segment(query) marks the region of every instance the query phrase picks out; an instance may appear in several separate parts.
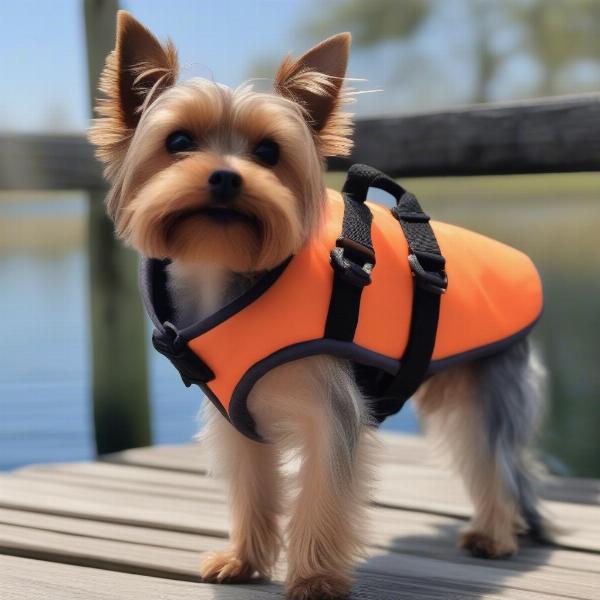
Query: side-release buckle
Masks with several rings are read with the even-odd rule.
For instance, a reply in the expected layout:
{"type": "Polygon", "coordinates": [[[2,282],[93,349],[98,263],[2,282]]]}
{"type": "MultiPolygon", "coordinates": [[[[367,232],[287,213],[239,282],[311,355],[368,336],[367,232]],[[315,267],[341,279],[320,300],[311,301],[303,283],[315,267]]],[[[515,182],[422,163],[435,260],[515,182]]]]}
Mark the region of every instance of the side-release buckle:
{"type": "Polygon", "coordinates": [[[206,383],[214,378],[214,373],[187,345],[179,336],[174,326],[170,322],[164,323],[162,332],[155,329],[152,336],[152,342],[155,349],[166,357],[177,369],[186,387],[196,384],[206,383]]]}
{"type": "Polygon", "coordinates": [[[417,286],[430,292],[440,295],[446,293],[448,284],[447,276],[444,269],[445,265],[445,259],[440,255],[422,252],[415,252],[408,255],[408,261],[417,286]],[[426,265],[427,269],[423,266],[426,265]]]}
{"type": "Polygon", "coordinates": [[[372,270],[375,263],[375,254],[371,249],[355,241],[345,237],[341,237],[336,240],[336,247],[330,252],[330,261],[333,269],[343,280],[350,284],[361,288],[371,284],[372,281],[371,276],[372,270]]]}

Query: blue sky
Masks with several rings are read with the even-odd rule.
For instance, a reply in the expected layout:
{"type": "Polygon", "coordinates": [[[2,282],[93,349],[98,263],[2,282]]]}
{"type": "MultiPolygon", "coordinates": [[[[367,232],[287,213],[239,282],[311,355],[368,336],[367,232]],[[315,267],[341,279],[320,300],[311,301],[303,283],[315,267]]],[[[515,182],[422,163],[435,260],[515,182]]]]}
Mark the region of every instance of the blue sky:
{"type": "MultiPolygon", "coordinates": [[[[85,46],[81,0],[5,0],[0,3],[0,70],[2,85],[0,92],[0,129],[19,130],[62,129],[83,130],[89,120],[86,74],[85,46]]],[[[256,73],[256,64],[275,64],[287,53],[300,53],[318,41],[306,33],[305,23],[319,14],[333,0],[122,0],[121,7],[130,11],[160,38],[172,37],[179,51],[183,78],[195,76],[209,77],[229,85],[236,85],[256,73]]],[[[436,9],[419,34],[414,44],[390,43],[369,50],[353,48],[348,75],[369,80],[355,85],[359,90],[383,89],[382,93],[362,95],[353,110],[360,115],[386,114],[438,108],[469,101],[473,85],[473,38],[463,0],[447,0],[436,3],[436,9]]],[[[537,75],[535,65],[518,57],[506,63],[492,89],[493,99],[502,100],[522,96],[537,75]]],[[[501,31],[497,38],[501,45],[503,37],[501,31]]]]}
{"type": "MultiPolygon", "coordinates": [[[[0,127],[14,129],[37,129],[56,119],[75,129],[84,127],[88,117],[88,106],[82,9],[80,0],[20,0],[0,3],[0,54],[3,58],[2,89],[0,95],[0,127]]],[[[121,3],[161,38],[171,37],[177,44],[185,75],[214,77],[227,84],[234,84],[246,78],[251,64],[263,53],[299,50],[291,35],[297,15],[305,2],[291,1],[261,0],[254,2],[199,0],[131,0],[121,3]]]]}
{"type": "MultiPolygon", "coordinates": [[[[0,2],[0,54],[3,58],[0,100],[0,129],[20,130],[65,129],[82,130],[89,119],[82,9],[81,0],[21,0],[0,2]]],[[[298,54],[318,41],[302,31],[309,17],[324,6],[321,0],[123,0],[120,6],[130,11],[162,39],[170,36],[178,47],[183,77],[200,76],[213,78],[229,85],[236,85],[253,74],[257,63],[275,63],[288,52],[298,54]]],[[[363,89],[384,89],[386,93],[363,95],[355,109],[358,114],[398,112],[416,107],[451,104],[463,98],[461,90],[448,90],[440,97],[430,90],[435,82],[416,84],[409,89],[398,84],[398,72],[402,80],[402,69],[420,69],[417,56],[399,54],[398,44],[389,44],[373,51],[353,51],[349,72],[352,77],[367,78],[368,82],[357,86],[363,89]]],[[[445,72],[455,80],[468,85],[468,71],[461,63],[461,48],[457,48],[455,64],[448,60],[447,52],[435,31],[441,26],[461,27],[460,15],[451,10],[443,21],[435,20],[423,32],[421,43],[416,46],[418,56],[445,56],[445,72]]]]}

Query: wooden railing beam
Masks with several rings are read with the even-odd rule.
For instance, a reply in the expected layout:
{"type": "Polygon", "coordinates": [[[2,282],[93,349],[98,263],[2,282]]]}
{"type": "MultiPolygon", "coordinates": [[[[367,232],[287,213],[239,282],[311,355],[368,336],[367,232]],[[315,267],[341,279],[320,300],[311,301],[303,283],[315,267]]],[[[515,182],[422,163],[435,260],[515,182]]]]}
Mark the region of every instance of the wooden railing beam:
{"type": "Polygon", "coordinates": [[[0,190],[5,191],[31,190],[36,191],[75,190],[106,191],[107,184],[102,175],[102,167],[94,156],[94,150],[83,134],[39,134],[17,133],[0,133],[0,190]]]}
{"type": "MultiPolygon", "coordinates": [[[[357,120],[354,151],[349,159],[331,159],[329,165],[330,170],[344,170],[353,162],[369,163],[395,176],[485,175],[531,173],[595,171],[600,168],[600,93],[576,96],[551,98],[497,105],[478,105],[441,112],[357,120]]],[[[83,135],[0,134],[0,190],[103,189],[104,185],[100,167],[83,135]]]]}
{"type": "Polygon", "coordinates": [[[356,125],[355,148],[350,159],[330,161],[331,170],[344,170],[355,161],[371,164],[393,176],[497,175],[502,174],[593,171],[600,169],[600,94],[589,94],[577,96],[549,98],[498,105],[479,105],[440,112],[387,118],[359,120],[356,125]]]}

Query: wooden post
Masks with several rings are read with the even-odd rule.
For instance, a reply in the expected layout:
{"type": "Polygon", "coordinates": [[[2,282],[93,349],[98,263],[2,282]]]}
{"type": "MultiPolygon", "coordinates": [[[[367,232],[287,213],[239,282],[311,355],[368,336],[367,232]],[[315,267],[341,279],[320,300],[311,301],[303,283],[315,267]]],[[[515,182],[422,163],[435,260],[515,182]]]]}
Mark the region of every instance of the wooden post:
{"type": "MultiPolygon", "coordinates": [[[[151,434],[145,325],[137,287],[137,258],[133,252],[123,247],[114,237],[112,224],[106,216],[104,208],[105,191],[89,191],[88,241],[90,310],[91,315],[93,406],[97,453],[102,454],[151,444],[151,434]]],[[[90,103],[97,95],[98,81],[106,56],[114,48],[117,0],[84,0],[90,103]]]]}

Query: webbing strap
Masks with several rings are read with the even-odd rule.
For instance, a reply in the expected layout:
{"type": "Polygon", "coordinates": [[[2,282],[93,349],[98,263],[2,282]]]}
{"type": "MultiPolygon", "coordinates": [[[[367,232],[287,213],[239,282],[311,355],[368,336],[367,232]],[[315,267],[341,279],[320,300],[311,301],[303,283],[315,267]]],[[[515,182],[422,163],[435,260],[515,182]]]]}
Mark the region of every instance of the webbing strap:
{"type": "Polygon", "coordinates": [[[435,344],[439,317],[440,297],[447,289],[447,277],[445,271],[445,261],[429,222],[430,218],[422,209],[415,196],[405,191],[397,201],[397,206],[391,211],[399,222],[408,243],[409,251],[408,259],[414,279],[414,287],[411,320],[407,345],[401,360],[400,369],[374,407],[374,416],[380,421],[400,410],[404,404],[416,391],[426,376],[435,344]]]}
{"type": "Polygon", "coordinates": [[[353,165],[348,172],[348,177],[342,191],[345,205],[341,236],[331,254],[331,260],[334,271],[334,280],[324,337],[348,341],[353,340],[359,316],[362,288],[371,283],[371,270],[376,263],[370,234],[372,215],[364,203],[369,188],[374,187],[384,190],[395,197],[398,205],[391,211],[399,222],[408,243],[409,253],[407,259],[414,277],[413,302],[409,337],[399,370],[374,406],[375,417],[381,420],[399,410],[407,399],[413,394],[425,378],[435,344],[439,314],[440,295],[446,291],[447,281],[444,269],[445,263],[433,231],[429,223],[429,216],[423,211],[416,198],[388,176],[373,168],[365,165],[353,165]]]}
{"type": "Polygon", "coordinates": [[[442,255],[434,233],[429,223],[430,217],[422,209],[415,196],[411,193],[405,191],[397,201],[397,206],[392,209],[392,213],[399,221],[409,246],[409,262],[416,279],[417,287],[425,287],[438,294],[444,293],[447,286],[446,276],[444,270],[446,261],[442,255]]]}
{"type": "Polygon", "coordinates": [[[353,340],[358,321],[362,291],[365,286],[371,284],[371,271],[376,262],[371,237],[372,214],[365,203],[367,187],[363,191],[355,187],[358,180],[353,173],[356,165],[349,170],[347,179],[342,192],[344,203],[344,211],[341,236],[336,240],[336,246],[331,252],[330,257],[334,275],[332,291],[324,334],[325,338],[347,341],[353,340]]]}

